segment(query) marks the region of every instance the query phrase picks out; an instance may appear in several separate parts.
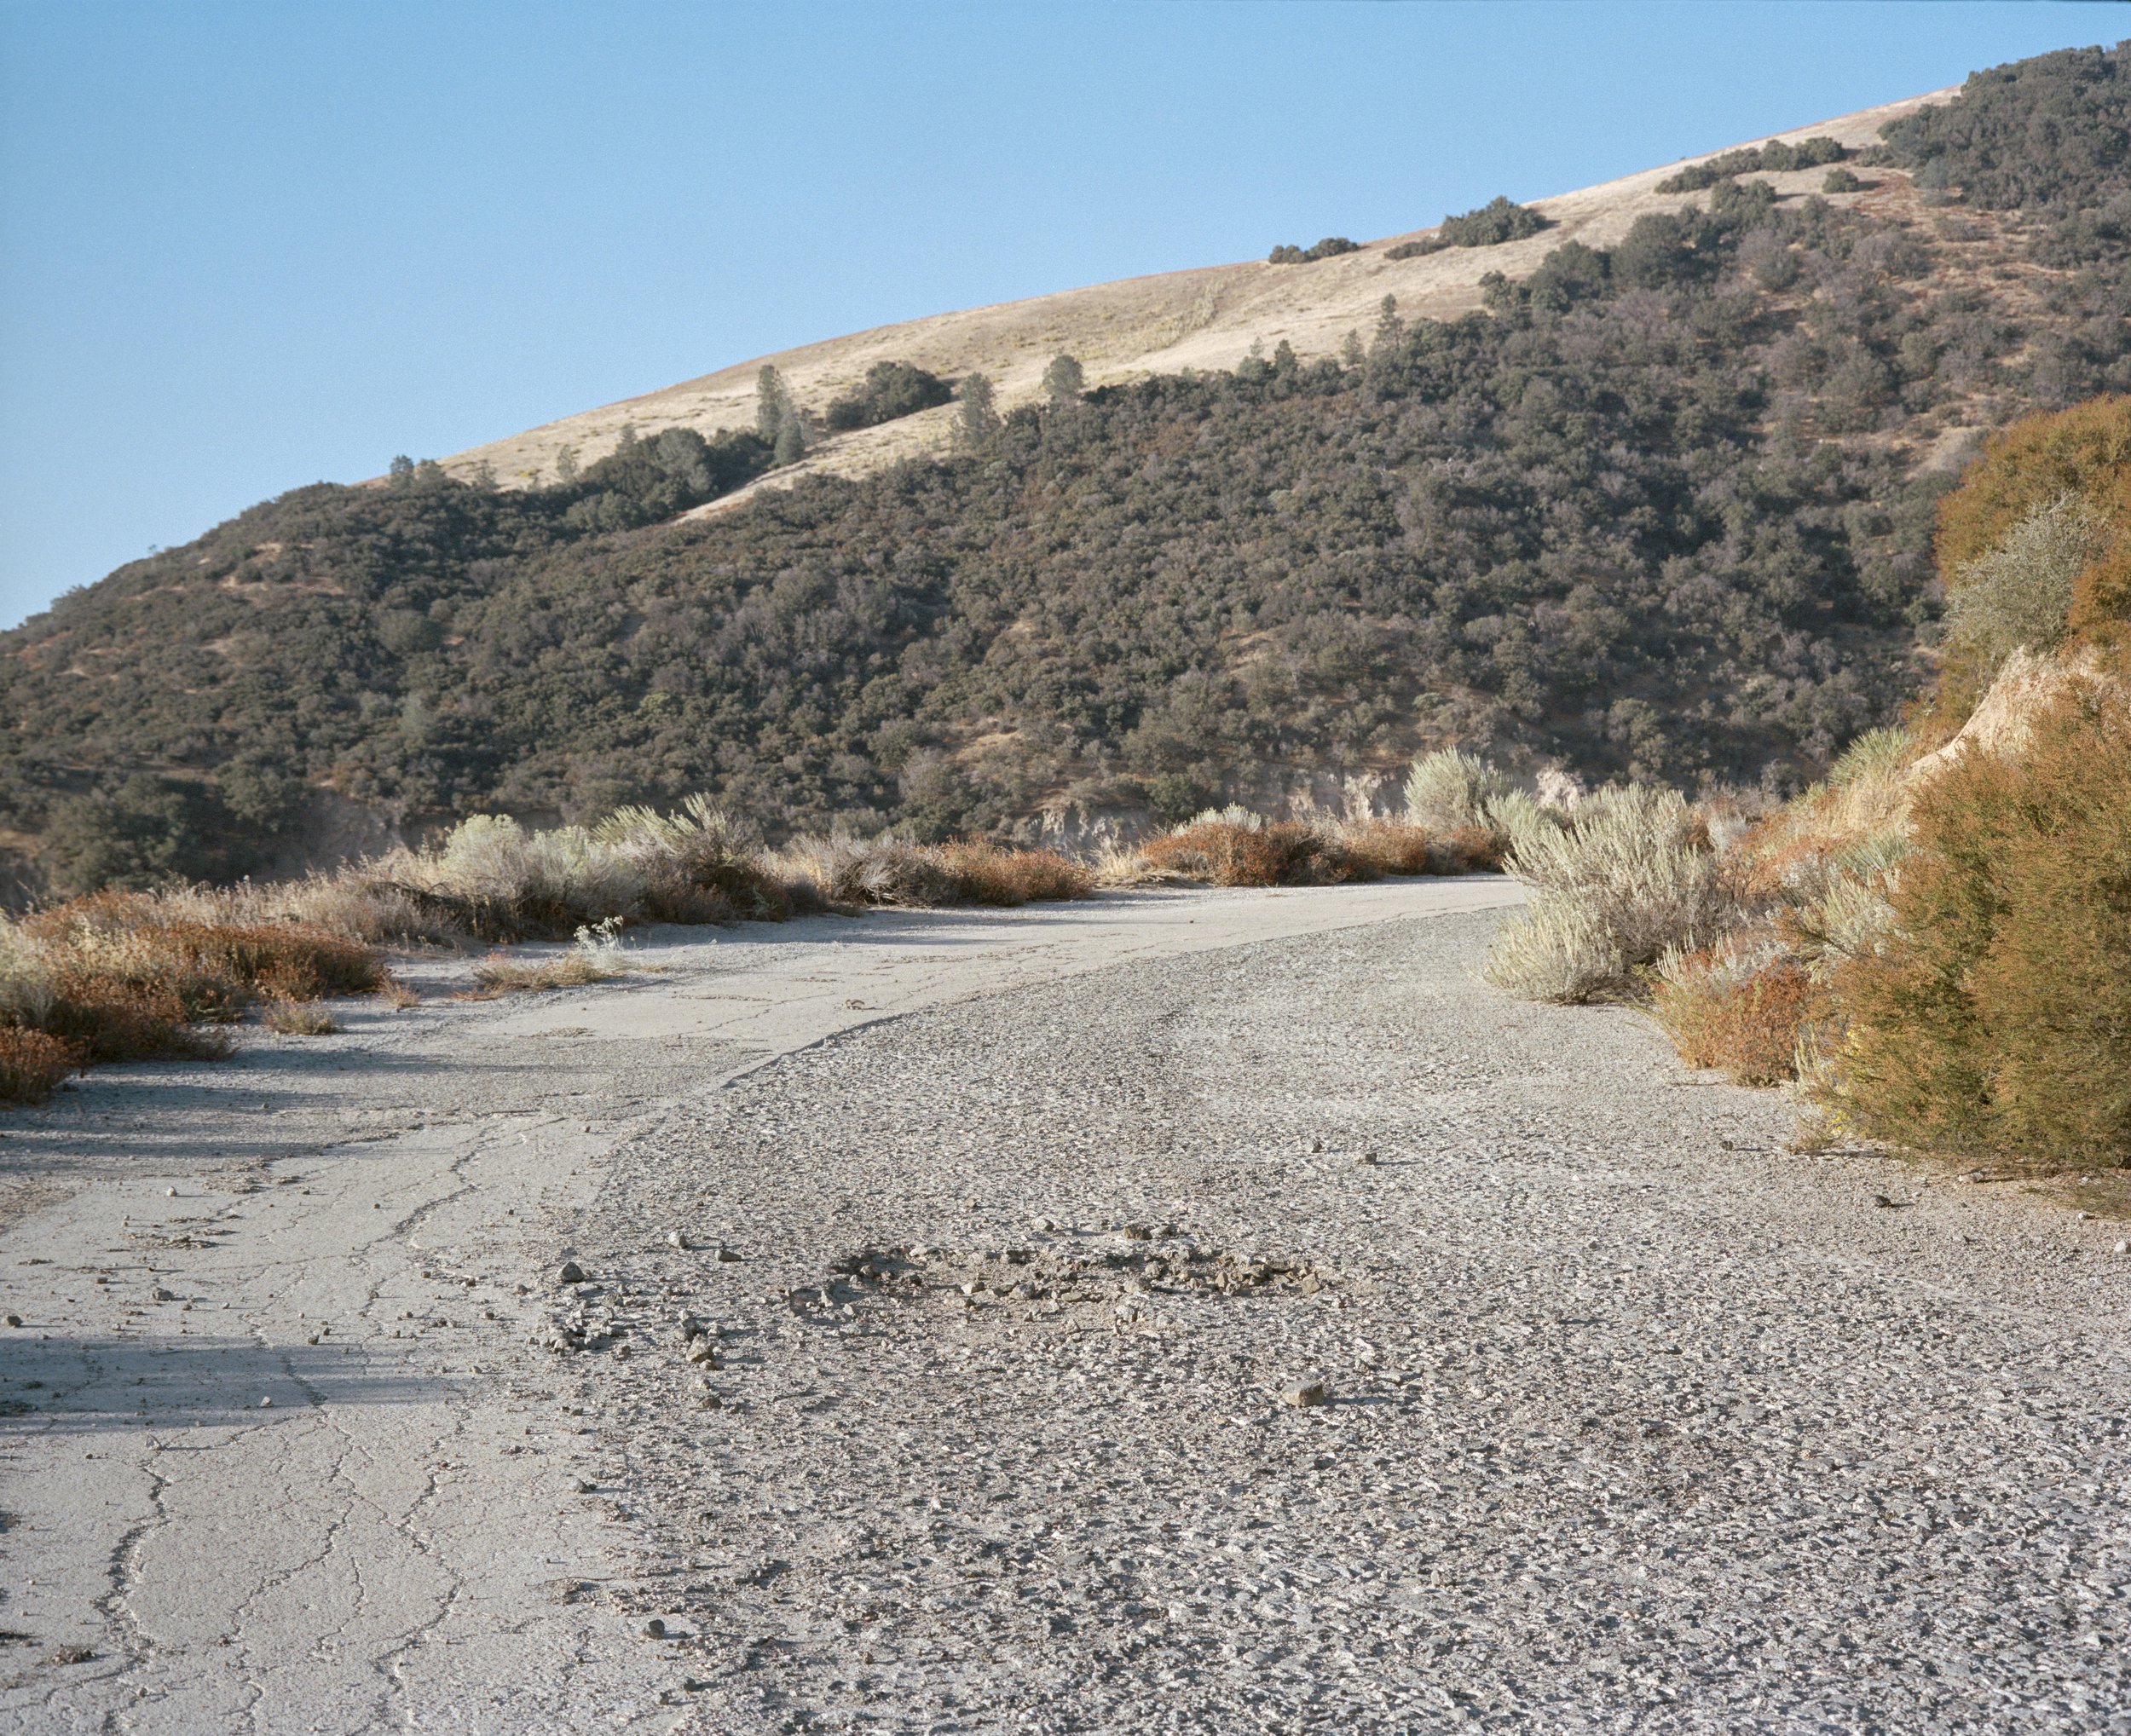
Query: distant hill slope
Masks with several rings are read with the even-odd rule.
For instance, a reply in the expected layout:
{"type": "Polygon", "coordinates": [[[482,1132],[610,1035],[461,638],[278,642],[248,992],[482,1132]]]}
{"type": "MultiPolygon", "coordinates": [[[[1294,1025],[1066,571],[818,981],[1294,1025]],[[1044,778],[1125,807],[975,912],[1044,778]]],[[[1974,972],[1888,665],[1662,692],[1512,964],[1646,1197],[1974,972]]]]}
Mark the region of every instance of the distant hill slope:
{"type": "MultiPolygon", "coordinates": [[[[1712,153],[1532,203],[1554,226],[1535,236],[1491,248],[1457,248],[1392,260],[1392,248],[1435,234],[1433,229],[1406,232],[1303,267],[1250,262],[1133,279],[892,325],[751,360],[679,384],[561,419],[443,459],[451,474],[471,478],[484,464],[505,487],[552,483],[565,447],[586,464],[612,451],[626,426],[645,436],[674,425],[708,433],[755,426],[757,372],[765,361],[779,368],[801,405],[817,408],[853,387],[877,361],[904,360],[949,378],[983,371],[995,382],[1002,407],[1037,399],[1043,368],[1061,351],[1081,360],[1091,386],[1124,384],[1152,374],[1233,368],[1257,344],[1268,352],[1285,340],[1303,359],[1336,355],[1351,332],[1367,337],[1388,293],[1408,318],[1453,319],[1481,306],[1481,278],[1492,270],[1522,275],[1565,239],[1606,248],[1620,239],[1639,216],[1678,210],[1691,196],[1658,193],[1658,184],[1683,167],[1723,153],[1712,153]]],[[[943,409],[829,439],[795,469],[756,487],[783,486],[804,474],[858,474],[900,458],[946,450],[954,412],[943,409]]],[[[1882,125],[1953,96],[1951,89],[1891,103],[1771,136],[1787,142],[1828,136],[1854,149],[1876,145],[1882,125]]],[[[1827,170],[1819,167],[1766,176],[1786,195],[1817,191],[1827,170]]]]}
{"type": "Polygon", "coordinates": [[[1234,797],[1268,807],[1378,788],[1419,746],[1468,741],[1530,770],[1794,782],[1919,689],[1938,608],[1928,539],[1933,504],[1978,435],[2026,409],[2131,388],[2131,143],[2124,52],[2093,49],[1978,74],[1955,96],[1803,131],[1876,143],[1832,166],[1759,151],[1630,182],[1545,205],[1556,224],[1527,239],[1392,260],[1381,245],[1309,263],[1226,268],[965,314],[799,352],[779,365],[811,411],[878,360],[999,372],[1008,415],[947,450],[942,409],[846,437],[783,469],[754,433],[747,370],[525,435],[524,462],[576,446],[582,473],[511,488],[500,447],[407,470],[379,485],[301,488],[84,589],[0,639],[0,839],[24,882],[61,885],[292,867],[472,810],[572,816],[705,788],[777,828],[827,822],[1068,836],[1234,797]],[[1052,405],[1027,401],[1028,372],[1061,349],[1080,354],[1094,386],[1052,405]],[[1219,306],[1187,331],[1161,324],[1201,279],[1219,306]],[[1143,288],[1148,310],[1114,350],[1092,341],[1143,288]]]}

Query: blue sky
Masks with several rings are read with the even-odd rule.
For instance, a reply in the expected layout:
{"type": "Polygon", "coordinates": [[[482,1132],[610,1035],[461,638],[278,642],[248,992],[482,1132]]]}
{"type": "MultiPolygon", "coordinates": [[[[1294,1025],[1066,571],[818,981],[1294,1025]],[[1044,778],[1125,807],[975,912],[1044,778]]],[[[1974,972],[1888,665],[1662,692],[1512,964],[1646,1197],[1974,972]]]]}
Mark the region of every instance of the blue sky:
{"type": "Polygon", "coordinates": [[[1274,241],[1395,233],[1504,193],[1533,198],[1946,84],[1981,66],[2129,32],[2121,8],[2037,3],[243,3],[0,0],[0,626],[159,544],[180,544],[252,502],[301,483],[377,474],[396,452],[433,456],[793,343],[891,320],[1141,273],[1262,256],[1274,241]]]}

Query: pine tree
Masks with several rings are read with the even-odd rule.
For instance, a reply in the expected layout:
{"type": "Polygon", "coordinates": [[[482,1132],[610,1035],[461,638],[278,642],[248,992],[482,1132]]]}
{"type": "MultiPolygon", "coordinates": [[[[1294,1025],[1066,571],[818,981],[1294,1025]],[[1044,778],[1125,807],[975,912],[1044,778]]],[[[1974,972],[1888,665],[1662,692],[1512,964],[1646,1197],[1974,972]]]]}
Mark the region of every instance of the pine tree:
{"type": "Polygon", "coordinates": [[[773,462],[779,466],[793,464],[803,456],[806,449],[806,435],[803,421],[788,402],[776,431],[773,442],[773,462]]]}
{"type": "Polygon", "coordinates": [[[985,373],[973,372],[962,380],[957,395],[962,407],[957,426],[960,441],[966,447],[977,448],[987,444],[998,431],[1002,423],[995,407],[992,383],[985,373]]]}
{"type": "Polygon", "coordinates": [[[792,401],[781,373],[773,365],[765,364],[758,372],[757,432],[763,440],[774,444],[779,437],[784,424],[793,412],[792,401]]]}
{"type": "Polygon", "coordinates": [[[1084,372],[1078,360],[1069,354],[1060,354],[1048,365],[1042,378],[1042,384],[1052,405],[1055,407],[1077,399],[1084,388],[1084,372]]]}
{"type": "Polygon", "coordinates": [[[1404,334],[1404,323],[1398,315],[1395,296],[1387,293],[1380,304],[1379,317],[1375,332],[1372,353],[1388,357],[1401,340],[1404,334]]]}

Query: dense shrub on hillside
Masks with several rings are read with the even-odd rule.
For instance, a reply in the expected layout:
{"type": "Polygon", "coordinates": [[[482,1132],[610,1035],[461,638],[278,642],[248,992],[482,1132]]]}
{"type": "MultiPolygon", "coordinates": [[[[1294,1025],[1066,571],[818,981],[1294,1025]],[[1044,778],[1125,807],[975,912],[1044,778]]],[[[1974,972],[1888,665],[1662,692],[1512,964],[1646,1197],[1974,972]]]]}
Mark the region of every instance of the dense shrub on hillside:
{"type": "Polygon", "coordinates": [[[1950,724],[1966,716],[2007,655],[2023,646],[2045,650],[2069,639],[2113,643],[2131,620],[2131,396],[2112,395],[2017,422],[1989,441],[1984,456],[1942,505],[1936,549],[1949,597],[1949,643],[1934,706],[1950,724]]]}
{"type": "Polygon", "coordinates": [[[1726,180],[1747,174],[1782,172],[1839,163],[1851,153],[1834,139],[1821,135],[1793,145],[1782,141],[1771,141],[1764,145],[1728,152],[1689,165],[1660,182],[1654,189],[1660,193],[1674,194],[1706,190],[1726,180]]]}
{"type": "Polygon", "coordinates": [[[552,487],[503,493],[411,464],[388,487],[301,489],[118,573],[0,639],[0,823],[27,833],[128,805],[127,780],[147,772],[198,802],[144,858],[125,819],[70,851],[129,879],[252,867],[271,828],[250,816],[319,784],[405,820],[494,810],[581,817],[705,789],[783,835],[846,815],[862,831],[901,819],[920,837],[1038,835],[1037,816],[1159,804],[1174,816],[1308,771],[1391,772],[1424,745],[1456,740],[1604,777],[1801,781],[1859,730],[1889,720],[1919,684],[1914,645],[1937,611],[1927,538],[1945,472],[1909,468],[1932,429],[2131,384],[2131,275],[2036,269],[2017,301],[1992,302],[1944,236],[1925,239],[1883,217],[1725,182],[1701,205],[1639,225],[1611,252],[1570,242],[1520,284],[1495,280],[1486,316],[1406,325],[1390,309],[1354,360],[1250,360],[1232,373],[1152,378],[1017,410],[947,461],[905,464],[853,482],[811,478],[708,520],[654,524],[768,464],[760,437],[658,434],[552,487]]]}
{"type": "Polygon", "coordinates": [[[1931,781],[1914,805],[1915,844],[1891,897],[1897,931],[1882,952],[1858,959],[1836,978],[1847,1026],[1834,1104],[1851,1128],[1906,1145],[2076,1164],[2131,1165],[2131,713],[2121,700],[2066,703],[2039,726],[2029,751],[2018,756],[1971,753],[1931,781]]]}
{"type": "Polygon", "coordinates": [[[2036,257],[2061,265],[2122,258],[2131,246],[2131,58],[2122,45],[2068,49],[1969,75],[1957,101],[1920,109],[1883,127],[1885,159],[1912,172],[1920,187],[1944,193],[1982,210],[2033,211],[2046,220],[2034,238],[2036,257]]]}
{"type": "Polygon", "coordinates": [[[1268,256],[1268,262],[1273,264],[1308,263],[1360,251],[1359,245],[1346,237],[1325,237],[1306,249],[1291,244],[1277,245],[1268,256]]]}
{"type": "Polygon", "coordinates": [[[952,386],[928,371],[900,361],[885,360],[870,366],[861,385],[831,401],[823,415],[824,424],[830,430],[842,431],[876,425],[953,401],[952,386]]]}
{"type": "Polygon", "coordinates": [[[1551,220],[1499,194],[1486,205],[1462,214],[1445,217],[1434,237],[1402,244],[1388,251],[1387,257],[1396,261],[1448,249],[1484,247],[1528,238],[1551,227],[1551,220]]]}

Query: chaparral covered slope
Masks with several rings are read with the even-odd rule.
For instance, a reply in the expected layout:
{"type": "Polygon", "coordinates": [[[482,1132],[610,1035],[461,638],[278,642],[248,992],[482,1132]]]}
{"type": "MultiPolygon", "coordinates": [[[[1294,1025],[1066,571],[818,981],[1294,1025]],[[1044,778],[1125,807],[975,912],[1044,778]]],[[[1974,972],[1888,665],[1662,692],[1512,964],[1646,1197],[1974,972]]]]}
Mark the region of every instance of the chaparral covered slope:
{"type": "Polygon", "coordinates": [[[369,484],[300,488],[78,591],[0,640],[0,839],[22,882],[58,888],[288,867],[473,810],[576,818],[702,791],[779,832],[827,825],[1078,839],[1233,799],[1269,810],[1380,793],[1418,748],[1462,741],[1525,771],[1795,785],[1924,688],[1938,632],[1933,508],[1984,430],[2131,384],[2131,132],[2125,51],[2094,48],[1976,74],[1960,91],[1798,130],[1820,148],[1759,148],[1546,201],[1441,250],[1377,243],[1307,262],[1240,265],[1102,287],[845,338],[777,359],[795,406],[816,418],[877,363],[998,379],[1003,418],[949,440],[951,406],[829,437],[795,464],[755,434],[753,364],[369,484]],[[1037,371],[1063,352],[1079,359],[1085,390],[1036,394],[1037,371]]]}

